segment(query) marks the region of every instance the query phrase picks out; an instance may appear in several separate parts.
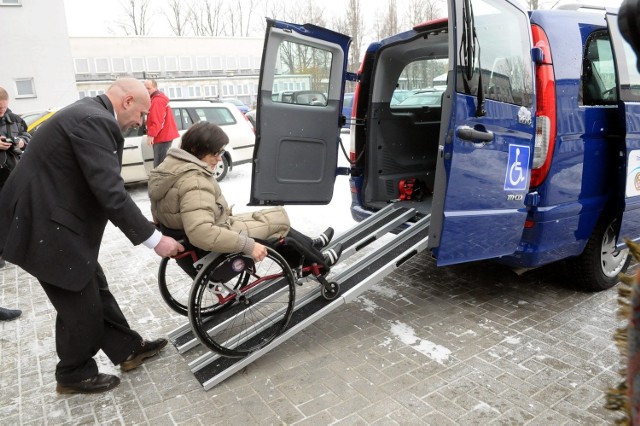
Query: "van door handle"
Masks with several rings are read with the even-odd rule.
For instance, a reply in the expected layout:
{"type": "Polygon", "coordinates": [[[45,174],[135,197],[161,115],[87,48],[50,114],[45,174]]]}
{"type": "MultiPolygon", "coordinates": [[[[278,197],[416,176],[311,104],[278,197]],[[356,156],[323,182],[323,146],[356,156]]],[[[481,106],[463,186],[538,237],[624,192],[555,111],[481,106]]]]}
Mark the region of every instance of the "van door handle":
{"type": "Polygon", "coordinates": [[[486,130],[477,130],[468,126],[461,126],[456,129],[457,135],[460,139],[467,140],[472,142],[481,141],[485,143],[493,142],[494,138],[493,132],[486,130]]]}

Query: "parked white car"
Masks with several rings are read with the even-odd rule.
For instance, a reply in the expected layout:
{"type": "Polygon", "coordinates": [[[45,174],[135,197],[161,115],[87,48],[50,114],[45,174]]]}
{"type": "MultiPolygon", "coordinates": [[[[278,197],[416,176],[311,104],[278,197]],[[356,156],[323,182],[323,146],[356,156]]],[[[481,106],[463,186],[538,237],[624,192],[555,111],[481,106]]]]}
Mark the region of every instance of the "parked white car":
{"type": "MultiPolygon", "coordinates": [[[[255,133],[253,127],[235,105],[228,103],[205,100],[172,100],[170,103],[180,135],[184,134],[191,125],[200,121],[207,121],[219,125],[229,137],[229,143],[226,147],[224,156],[217,166],[216,177],[218,181],[222,180],[233,166],[252,161],[255,142],[255,133]]],[[[146,128],[143,124],[139,129],[133,129],[124,134],[125,140],[123,154],[123,163],[121,175],[125,183],[144,182],[148,180],[148,175],[153,166],[153,152],[152,147],[146,144],[146,128]]],[[[180,137],[173,141],[172,146],[179,147],[181,142],[180,137]]]]}

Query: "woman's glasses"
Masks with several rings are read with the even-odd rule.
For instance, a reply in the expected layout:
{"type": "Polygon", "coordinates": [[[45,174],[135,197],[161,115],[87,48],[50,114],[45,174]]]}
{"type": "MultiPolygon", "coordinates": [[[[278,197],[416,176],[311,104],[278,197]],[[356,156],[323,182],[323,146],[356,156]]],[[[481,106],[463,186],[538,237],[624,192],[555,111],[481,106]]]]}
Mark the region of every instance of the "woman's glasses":
{"type": "Polygon", "coordinates": [[[220,156],[225,155],[223,154],[227,151],[224,149],[222,149],[212,155],[216,156],[220,156]]]}

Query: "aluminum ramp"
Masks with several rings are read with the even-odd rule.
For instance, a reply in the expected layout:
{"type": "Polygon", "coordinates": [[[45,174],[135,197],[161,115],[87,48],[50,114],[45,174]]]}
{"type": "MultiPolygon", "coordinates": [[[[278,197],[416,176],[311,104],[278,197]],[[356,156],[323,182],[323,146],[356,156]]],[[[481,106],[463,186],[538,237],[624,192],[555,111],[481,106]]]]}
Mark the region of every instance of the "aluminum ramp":
{"type": "MultiPolygon", "coordinates": [[[[360,223],[345,233],[338,236],[332,241],[329,247],[342,243],[343,251],[340,261],[341,262],[373,242],[382,236],[399,227],[415,217],[416,213],[414,209],[398,207],[390,205],[360,223]]],[[[195,336],[188,322],[187,323],[170,332],[168,337],[180,354],[198,346],[199,342],[195,336]]],[[[253,297],[256,302],[269,296],[282,287],[275,285],[253,297]]],[[[215,318],[219,324],[237,313],[238,309],[223,312],[215,318]]]]}
{"type": "MultiPolygon", "coordinates": [[[[347,269],[335,275],[330,275],[330,280],[340,283],[340,293],[336,299],[329,301],[321,296],[319,285],[296,300],[294,311],[286,331],[267,346],[243,358],[228,358],[209,352],[192,361],[189,366],[195,376],[207,391],[316,321],[346,303],[350,302],[416,254],[426,249],[429,229],[429,216],[419,221],[411,224],[385,245],[383,250],[378,250],[361,259],[347,269]]],[[[383,235],[405,223],[416,215],[414,209],[398,208],[391,205],[334,240],[333,244],[342,243],[345,247],[341,259],[360,250],[383,235]]],[[[171,332],[170,338],[180,352],[184,352],[200,343],[194,338],[189,323],[171,332]]],[[[228,319],[217,316],[216,324],[228,319]]],[[[239,313],[234,311],[224,313],[231,317],[239,313]]],[[[271,294],[264,294],[265,301],[271,294]]]]}

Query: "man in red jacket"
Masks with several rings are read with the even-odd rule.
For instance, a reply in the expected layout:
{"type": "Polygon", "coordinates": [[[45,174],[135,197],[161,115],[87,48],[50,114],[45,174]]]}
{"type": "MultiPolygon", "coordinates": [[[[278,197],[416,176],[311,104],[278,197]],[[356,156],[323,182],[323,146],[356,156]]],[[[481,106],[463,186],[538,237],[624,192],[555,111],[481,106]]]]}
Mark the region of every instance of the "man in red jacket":
{"type": "Polygon", "coordinates": [[[153,146],[154,160],[154,167],[157,167],[164,159],[172,141],[179,136],[173,113],[169,105],[169,98],[158,89],[156,81],[152,79],[144,81],[144,85],[148,92],[151,98],[151,106],[146,120],[147,136],[147,144],[153,146]]]}

